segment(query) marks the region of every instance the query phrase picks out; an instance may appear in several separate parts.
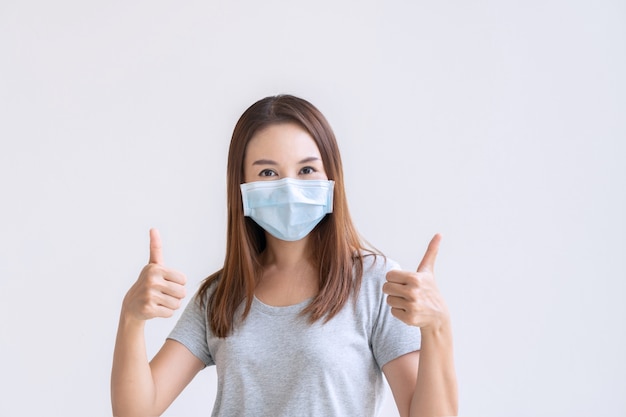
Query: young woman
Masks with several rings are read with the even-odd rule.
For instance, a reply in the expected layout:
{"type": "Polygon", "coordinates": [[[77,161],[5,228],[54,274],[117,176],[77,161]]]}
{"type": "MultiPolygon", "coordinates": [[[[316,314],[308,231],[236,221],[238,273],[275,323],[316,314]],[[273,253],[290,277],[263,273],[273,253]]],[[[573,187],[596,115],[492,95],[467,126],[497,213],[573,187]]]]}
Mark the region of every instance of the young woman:
{"type": "Polygon", "coordinates": [[[170,317],[185,297],[185,275],[164,266],[160,239],[157,230],[150,230],[150,261],[124,298],[114,355],[112,375],[112,402],[114,416],[159,416],[202,368],[217,365],[218,389],[213,416],[376,416],[380,409],[383,374],[388,381],[401,416],[451,416],[457,414],[457,397],[450,322],[447,309],[434,281],[433,270],[440,239],[436,234],[416,272],[400,271],[395,263],[365,246],[351,222],[347,204],[340,155],[333,132],[322,114],[307,101],[288,95],[264,98],[246,110],[236,125],[229,150],[227,176],[228,212],[227,250],[223,268],[207,278],[157,355],[149,363],[145,349],[144,322],[155,317],[170,317]]]}

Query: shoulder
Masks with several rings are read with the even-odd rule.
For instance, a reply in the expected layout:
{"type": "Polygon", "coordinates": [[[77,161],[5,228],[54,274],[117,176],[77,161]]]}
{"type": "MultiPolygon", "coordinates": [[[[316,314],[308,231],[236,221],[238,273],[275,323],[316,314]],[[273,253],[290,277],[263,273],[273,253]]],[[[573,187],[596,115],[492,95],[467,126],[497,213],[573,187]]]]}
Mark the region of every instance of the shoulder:
{"type": "Polygon", "coordinates": [[[214,274],[204,280],[200,285],[200,286],[193,296],[189,299],[185,308],[179,320],[179,323],[194,323],[197,325],[206,325],[208,307],[210,303],[210,299],[216,288],[218,279],[214,274]]]}
{"type": "Polygon", "coordinates": [[[363,267],[363,280],[384,281],[387,273],[388,272],[393,269],[400,269],[399,264],[395,261],[381,254],[365,252],[360,255],[363,267]]]}
{"type": "Polygon", "coordinates": [[[193,297],[193,301],[197,303],[205,309],[209,302],[210,298],[215,291],[221,276],[222,270],[219,270],[209,276],[202,281],[199,288],[193,297]]]}
{"type": "Polygon", "coordinates": [[[386,281],[386,276],[389,271],[393,269],[399,269],[399,264],[393,260],[381,254],[377,254],[366,252],[361,254],[360,258],[362,263],[362,273],[359,292],[359,302],[366,302],[374,306],[382,303],[384,296],[382,291],[382,287],[386,281]]]}
{"type": "Polygon", "coordinates": [[[374,356],[380,368],[392,360],[406,354],[420,349],[421,334],[419,328],[406,325],[391,314],[391,308],[387,303],[387,297],[382,290],[388,272],[394,269],[400,269],[399,264],[393,260],[381,255],[365,255],[363,259],[363,274],[361,287],[357,304],[363,321],[369,325],[370,333],[370,342],[374,356]]]}

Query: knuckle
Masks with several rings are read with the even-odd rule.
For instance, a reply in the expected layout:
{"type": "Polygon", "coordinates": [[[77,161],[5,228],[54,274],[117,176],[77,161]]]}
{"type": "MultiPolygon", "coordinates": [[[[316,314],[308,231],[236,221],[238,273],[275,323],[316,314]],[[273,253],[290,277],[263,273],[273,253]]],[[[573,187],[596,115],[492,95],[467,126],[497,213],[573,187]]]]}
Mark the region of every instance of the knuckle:
{"type": "Polygon", "coordinates": [[[152,307],[147,304],[145,304],[140,308],[139,312],[142,316],[147,317],[151,317],[153,316],[153,312],[152,307]]]}
{"type": "Polygon", "coordinates": [[[157,286],[160,282],[161,281],[160,276],[154,273],[150,273],[152,274],[147,275],[146,280],[146,284],[151,288],[157,286]]]}
{"type": "Polygon", "coordinates": [[[158,265],[150,263],[145,266],[143,270],[146,274],[151,275],[155,273],[159,268],[158,265]]]}
{"type": "Polygon", "coordinates": [[[419,292],[418,288],[414,288],[407,292],[406,297],[407,301],[412,302],[410,303],[415,303],[419,300],[420,296],[419,297],[419,292]]]}

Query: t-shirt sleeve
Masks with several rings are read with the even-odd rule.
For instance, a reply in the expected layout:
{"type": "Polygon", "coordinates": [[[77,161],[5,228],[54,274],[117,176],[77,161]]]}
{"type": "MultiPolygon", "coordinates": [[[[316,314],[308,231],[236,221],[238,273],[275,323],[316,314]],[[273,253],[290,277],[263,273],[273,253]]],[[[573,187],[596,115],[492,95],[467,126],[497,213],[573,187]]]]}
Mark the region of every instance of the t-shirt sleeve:
{"type": "Polygon", "coordinates": [[[378,261],[372,272],[377,276],[372,280],[376,282],[375,298],[377,305],[378,314],[374,324],[371,343],[374,356],[380,368],[390,361],[410,352],[419,351],[421,344],[421,333],[418,327],[410,326],[393,316],[391,312],[391,308],[387,303],[386,296],[382,291],[382,287],[386,280],[386,273],[392,269],[399,269],[398,264],[388,259],[382,266],[378,261]]]}
{"type": "Polygon", "coordinates": [[[169,335],[168,338],[176,341],[182,344],[193,354],[198,358],[207,366],[214,365],[214,361],[209,351],[207,335],[207,321],[206,308],[202,308],[196,295],[190,302],[189,302],[180,318],[174,328],[169,335]]]}

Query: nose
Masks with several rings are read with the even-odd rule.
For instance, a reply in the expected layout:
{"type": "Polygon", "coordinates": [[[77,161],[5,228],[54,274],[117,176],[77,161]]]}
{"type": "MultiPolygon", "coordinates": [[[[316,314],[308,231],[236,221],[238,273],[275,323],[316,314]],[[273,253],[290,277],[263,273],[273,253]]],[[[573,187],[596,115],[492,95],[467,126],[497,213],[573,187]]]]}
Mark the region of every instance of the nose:
{"type": "Polygon", "coordinates": [[[289,178],[293,179],[297,179],[298,177],[297,172],[287,172],[283,175],[281,175],[280,174],[279,179],[289,178]]]}

